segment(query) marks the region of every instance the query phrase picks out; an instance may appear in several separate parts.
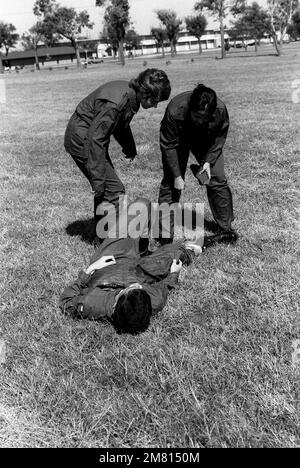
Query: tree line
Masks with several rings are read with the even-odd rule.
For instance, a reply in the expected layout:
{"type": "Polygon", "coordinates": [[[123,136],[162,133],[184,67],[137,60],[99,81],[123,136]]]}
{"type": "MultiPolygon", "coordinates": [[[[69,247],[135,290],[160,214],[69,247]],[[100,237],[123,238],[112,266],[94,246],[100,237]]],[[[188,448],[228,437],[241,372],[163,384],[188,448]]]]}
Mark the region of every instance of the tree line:
{"type": "MultiPolygon", "coordinates": [[[[151,33],[164,56],[166,43],[170,44],[172,57],[176,54],[176,46],[179,34],[185,24],[187,31],[198,39],[200,53],[202,52],[201,43],[201,38],[207,26],[207,19],[205,15],[211,16],[218,22],[221,36],[221,57],[226,58],[225,22],[229,14],[233,18],[229,32],[230,38],[235,41],[241,39],[246,49],[248,39],[254,39],[256,51],[260,40],[266,33],[272,37],[277,55],[281,54],[283,38],[287,32],[294,39],[300,38],[300,19],[299,0],[267,0],[267,8],[263,8],[255,2],[249,5],[243,0],[200,0],[194,4],[194,14],[183,19],[179,18],[176,12],[170,9],[160,9],[155,12],[161,26],[151,28],[151,33]]],[[[43,43],[50,46],[62,38],[68,39],[75,50],[78,66],[81,65],[78,40],[85,28],[92,29],[94,25],[90,20],[90,16],[86,10],[77,13],[75,8],[62,7],[56,0],[35,0],[33,11],[37,19],[36,23],[20,38],[13,24],[0,22],[0,73],[3,73],[3,57],[1,51],[4,47],[6,56],[21,38],[24,49],[35,49],[35,56],[36,68],[39,69],[38,46],[43,43]]],[[[100,8],[104,8],[104,29],[101,37],[118,53],[121,64],[125,65],[124,45],[125,41],[133,47],[138,47],[138,36],[131,27],[129,0],[95,0],[95,5],[100,8]]]]}

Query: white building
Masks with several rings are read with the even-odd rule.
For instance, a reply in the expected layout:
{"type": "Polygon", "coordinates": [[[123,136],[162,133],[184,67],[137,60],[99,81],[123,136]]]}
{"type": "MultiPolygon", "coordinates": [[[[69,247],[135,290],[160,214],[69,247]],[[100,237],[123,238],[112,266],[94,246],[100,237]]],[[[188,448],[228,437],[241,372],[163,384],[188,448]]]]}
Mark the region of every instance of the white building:
{"type": "MultiPolygon", "coordinates": [[[[136,49],[133,52],[135,56],[144,55],[153,55],[162,53],[162,48],[157,46],[155,39],[152,35],[139,35],[140,42],[140,46],[136,49]]],[[[190,35],[188,31],[180,31],[176,47],[177,52],[194,52],[199,50],[199,44],[198,39],[194,36],[190,35]]],[[[221,46],[221,38],[219,30],[206,30],[201,38],[201,45],[203,50],[217,48],[221,46]]],[[[100,43],[97,48],[98,52],[98,59],[107,56],[106,50],[108,48],[106,44],[100,43]]],[[[165,53],[170,53],[171,51],[168,41],[166,40],[165,53]]],[[[225,40],[229,37],[227,33],[225,33],[225,40]]]]}

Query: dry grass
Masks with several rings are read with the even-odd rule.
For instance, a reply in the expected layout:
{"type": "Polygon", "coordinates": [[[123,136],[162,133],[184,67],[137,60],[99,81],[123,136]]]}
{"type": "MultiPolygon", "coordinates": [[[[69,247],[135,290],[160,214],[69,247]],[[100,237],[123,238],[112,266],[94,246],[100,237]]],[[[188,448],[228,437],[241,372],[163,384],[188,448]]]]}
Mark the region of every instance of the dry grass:
{"type": "MultiPolygon", "coordinates": [[[[292,342],[299,338],[299,286],[297,209],[299,205],[297,164],[299,155],[298,105],[291,103],[291,84],[296,75],[300,52],[296,46],[288,49],[281,58],[268,55],[244,58],[237,54],[223,62],[208,54],[192,63],[188,57],[175,60],[167,67],[164,60],[148,59],[148,66],[165,67],[173,84],[173,95],[203,81],[214,88],[227,104],[231,118],[231,129],[226,148],[227,171],[234,194],[236,227],[242,238],[236,247],[219,246],[209,251],[181,275],[181,287],[171,295],[167,307],[154,319],[148,331],[138,337],[118,336],[108,324],[74,321],[61,315],[57,306],[58,296],[65,285],[73,280],[80,268],[87,263],[93,248],[79,236],[69,236],[65,229],[75,221],[92,218],[92,200],[88,185],[63,150],[63,134],[68,119],[78,101],[97,86],[110,79],[134,76],[143,69],[141,61],[130,61],[123,70],[111,63],[86,70],[57,70],[6,76],[8,104],[1,112],[0,168],[2,211],[1,235],[2,274],[0,336],[8,345],[7,363],[0,367],[0,445],[6,447],[293,447],[299,444],[297,403],[299,398],[299,370],[292,365],[292,342]]],[[[140,111],[132,125],[141,157],[132,164],[122,160],[120,149],[113,143],[111,153],[131,198],[142,194],[156,201],[161,176],[158,131],[165,104],[156,111],[140,111]]],[[[189,202],[206,199],[190,175],[184,199],[189,202]]]]}

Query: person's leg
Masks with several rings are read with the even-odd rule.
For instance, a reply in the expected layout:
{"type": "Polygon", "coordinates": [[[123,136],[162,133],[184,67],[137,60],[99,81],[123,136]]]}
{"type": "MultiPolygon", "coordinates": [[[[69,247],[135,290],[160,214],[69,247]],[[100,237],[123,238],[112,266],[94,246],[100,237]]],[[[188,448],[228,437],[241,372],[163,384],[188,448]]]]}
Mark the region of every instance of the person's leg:
{"type": "Polygon", "coordinates": [[[120,203],[122,203],[125,192],[125,188],[115,171],[112,163],[109,157],[107,157],[105,165],[105,189],[104,194],[100,197],[94,197],[94,213],[96,234],[101,241],[107,237],[107,229],[111,229],[109,225],[105,226],[103,219],[110,219],[110,224],[115,226],[120,215],[120,203]]]}
{"type": "Polygon", "coordinates": [[[87,157],[87,145],[88,141],[86,138],[87,129],[86,127],[86,123],[79,119],[77,115],[73,114],[69,122],[65,132],[64,141],[64,145],[67,152],[72,158],[80,170],[88,180],[89,178],[88,172],[86,167],[87,157]]]}
{"type": "Polygon", "coordinates": [[[117,258],[127,257],[138,258],[145,253],[144,251],[148,249],[150,224],[151,203],[146,199],[140,198],[129,204],[130,205],[122,204],[120,206],[119,217],[117,221],[117,225],[112,225],[108,231],[107,236],[102,243],[96,250],[90,262],[93,263],[104,255],[113,255],[117,258]],[[138,227],[138,231],[132,227],[134,232],[130,232],[131,223],[134,223],[134,227],[138,227]]]}
{"type": "Polygon", "coordinates": [[[211,179],[209,185],[207,185],[207,195],[210,207],[215,221],[222,231],[229,231],[232,229],[231,224],[234,219],[232,196],[225,174],[224,167],[224,157],[222,153],[214,165],[211,168],[211,179]]]}
{"type": "Polygon", "coordinates": [[[86,178],[89,180],[89,177],[88,172],[86,168],[86,164],[81,160],[78,157],[74,156],[71,155],[73,159],[77,166],[86,178]]]}
{"type": "MultiPolygon", "coordinates": [[[[163,204],[170,205],[180,203],[181,191],[174,188],[174,178],[169,169],[166,162],[163,161],[164,176],[160,186],[158,202],[159,206],[163,204]]],[[[172,211],[167,210],[161,212],[159,216],[159,235],[158,240],[162,246],[173,242],[174,235],[175,219],[176,214],[172,211]]],[[[178,156],[182,179],[184,179],[189,155],[189,147],[180,147],[178,150],[178,156]]]]}
{"type": "Polygon", "coordinates": [[[184,241],[176,241],[176,242],[169,244],[164,245],[148,256],[143,258],[138,262],[137,269],[145,273],[150,283],[159,280],[166,278],[170,272],[171,265],[174,259],[181,260],[184,265],[190,265],[194,256],[191,250],[186,248],[184,241]]]}

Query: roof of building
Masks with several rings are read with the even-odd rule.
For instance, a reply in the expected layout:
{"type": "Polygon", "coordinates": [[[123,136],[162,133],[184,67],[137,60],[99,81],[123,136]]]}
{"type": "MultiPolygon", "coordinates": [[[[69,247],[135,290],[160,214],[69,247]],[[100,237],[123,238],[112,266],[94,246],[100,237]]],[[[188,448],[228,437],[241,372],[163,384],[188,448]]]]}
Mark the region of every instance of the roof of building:
{"type": "MultiPolygon", "coordinates": [[[[69,46],[65,46],[61,47],[40,47],[37,49],[38,57],[46,57],[70,55],[75,55],[75,51],[73,47],[69,46]]],[[[32,50],[10,52],[5,59],[10,60],[31,58],[35,56],[35,52],[33,48],[32,50]]],[[[85,50],[80,47],[80,52],[82,52],[85,50]]]]}

